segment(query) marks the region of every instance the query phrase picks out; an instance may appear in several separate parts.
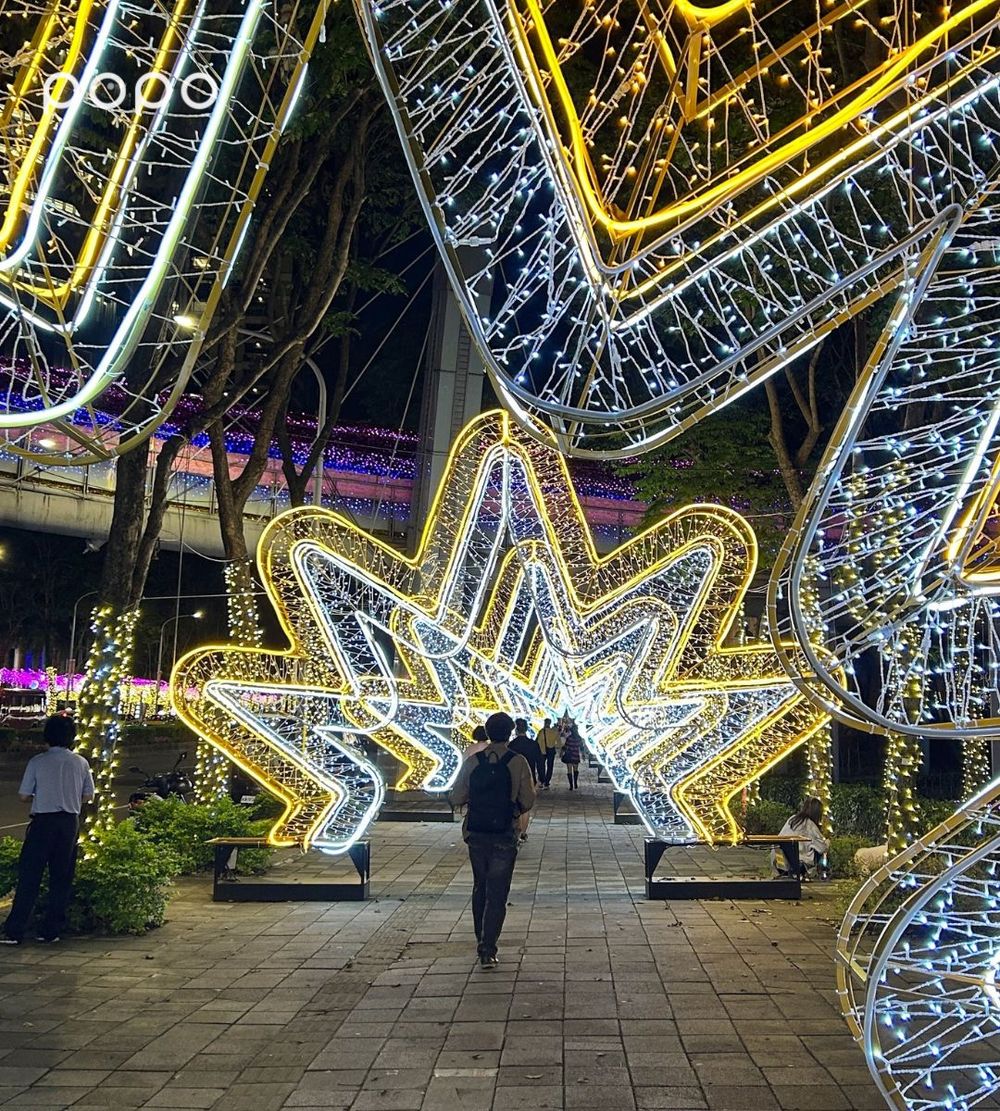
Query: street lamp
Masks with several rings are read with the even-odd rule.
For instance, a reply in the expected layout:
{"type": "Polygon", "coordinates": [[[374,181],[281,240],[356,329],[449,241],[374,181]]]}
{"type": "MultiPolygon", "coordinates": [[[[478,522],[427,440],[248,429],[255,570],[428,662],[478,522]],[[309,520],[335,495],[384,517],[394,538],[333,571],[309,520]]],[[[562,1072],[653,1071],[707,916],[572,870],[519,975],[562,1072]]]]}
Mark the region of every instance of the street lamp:
{"type": "Polygon", "coordinates": [[[76,635],[79,604],[87,598],[98,595],[99,591],[92,590],[79,597],[74,604],[72,619],[69,656],[67,662],[67,695],[71,698],[73,693],[74,683],[74,676],[76,669],[76,659],[75,655],[76,643],[76,635]]]}
{"type": "Polygon", "coordinates": [[[204,611],[198,610],[190,614],[175,614],[162,623],[160,630],[155,683],[154,714],[158,713],[162,672],[162,660],[164,644],[164,632],[171,623],[186,618],[200,620],[204,615],[204,611]]]}

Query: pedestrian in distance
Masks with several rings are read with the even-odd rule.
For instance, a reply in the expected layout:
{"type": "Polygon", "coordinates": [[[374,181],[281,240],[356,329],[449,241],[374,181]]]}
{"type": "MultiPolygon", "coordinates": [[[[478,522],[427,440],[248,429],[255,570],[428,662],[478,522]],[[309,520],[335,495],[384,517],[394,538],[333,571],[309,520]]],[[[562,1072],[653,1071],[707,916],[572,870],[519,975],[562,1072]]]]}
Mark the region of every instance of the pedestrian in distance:
{"type": "Polygon", "coordinates": [[[483,725],[478,725],[473,730],[472,735],[472,742],[464,751],[464,757],[471,756],[477,752],[485,750],[489,744],[489,738],[483,725]]]}
{"type": "Polygon", "coordinates": [[[514,721],[515,733],[514,737],[510,742],[510,748],[525,758],[531,771],[533,785],[537,786],[540,776],[542,765],[541,753],[536,739],[528,735],[528,722],[524,719],[519,718],[514,721]]]}
{"type": "Polygon", "coordinates": [[[579,771],[583,742],[575,724],[572,722],[566,735],[562,749],[561,760],[566,766],[570,790],[579,790],[579,771]]]}
{"type": "Polygon", "coordinates": [[[542,789],[548,790],[551,785],[551,780],[556,756],[562,746],[563,740],[557,729],[553,727],[551,719],[546,718],[542,728],[536,736],[536,741],[540,751],[541,759],[541,768],[540,777],[542,789]]]}
{"type": "Polygon", "coordinates": [[[76,737],[76,723],[64,713],[47,718],[42,736],[49,748],[28,761],[19,789],[21,800],[31,803],[30,820],[18,862],[18,878],[12,907],[3,928],[0,943],[14,946],[22,943],[31,920],[44,872],[48,868],[49,892],[46,913],[38,933],[38,941],[57,942],[64,924],[75,870],[81,805],[94,797],[95,789],[90,768],[85,758],[71,750],[76,737]]]}
{"type": "Polygon", "coordinates": [[[497,946],[505,918],[507,902],[518,850],[517,819],[533,807],[535,795],[530,768],[525,758],[510,747],[509,740],[515,723],[506,713],[495,713],[484,723],[491,744],[484,750],[464,760],[451,794],[452,805],[468,807],[463,826],[463,837],[467,844],[473,873],[472,910],[480,967],[491,970],[498,963],[497,946]]]}

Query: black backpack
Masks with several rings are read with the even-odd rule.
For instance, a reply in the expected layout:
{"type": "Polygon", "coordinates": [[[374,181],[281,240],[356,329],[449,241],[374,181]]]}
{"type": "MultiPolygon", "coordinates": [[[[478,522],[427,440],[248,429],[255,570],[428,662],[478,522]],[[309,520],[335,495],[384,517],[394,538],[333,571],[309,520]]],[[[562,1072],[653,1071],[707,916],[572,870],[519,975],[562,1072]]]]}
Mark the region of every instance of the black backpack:
{"type": "Polygon", "coordinates": [[[517,753],[508,752],[499,760],[491,761],[483,751],[477,754],[477,765],[471,772],[469,783],[469,804],[467,826],[468,832],[503,835],[513,831],[515,808],[512,799],[512,782],[508,766],[517,753]]]}

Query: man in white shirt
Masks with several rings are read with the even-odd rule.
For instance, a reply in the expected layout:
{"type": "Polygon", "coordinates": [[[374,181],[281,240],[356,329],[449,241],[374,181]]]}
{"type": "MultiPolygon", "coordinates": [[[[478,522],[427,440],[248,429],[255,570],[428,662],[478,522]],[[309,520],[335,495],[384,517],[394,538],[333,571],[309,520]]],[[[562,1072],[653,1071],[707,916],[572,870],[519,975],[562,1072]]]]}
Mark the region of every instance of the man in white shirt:
{"type": "Polygon", "coordinates": [[[91,771],[86,759],[70,750],[76,736],[76,725],[71,717],[58,713],[46,721],[43,737],[49,748],[28,762],[19,790],[20,799],[31,802],[31,817],[18,863],[18,880],[13,904],[0,936],[0,944],[21,945],[30,922],[44,872],[49,872],[49,895],[45,918],[39,931],[38,941],[58,942],[70,896],[75,868],[80,811],[83,803],[92,800],[95,792],[91,771]]]}

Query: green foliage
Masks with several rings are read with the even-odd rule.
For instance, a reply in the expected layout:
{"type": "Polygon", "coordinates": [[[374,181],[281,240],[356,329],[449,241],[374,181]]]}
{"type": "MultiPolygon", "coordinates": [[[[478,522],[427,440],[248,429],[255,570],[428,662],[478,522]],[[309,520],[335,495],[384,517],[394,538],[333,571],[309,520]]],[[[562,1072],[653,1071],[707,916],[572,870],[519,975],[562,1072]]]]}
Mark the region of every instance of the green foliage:
{"type": "Polygon", "coordinates": [[[199,739],[186,725],[178,721],[158,721],[142,725],[132,724],[123,726],[121,732],[121,743],[123,747],[145,744],[156,744],[184,746],[190,746],[190,754],[192,755],[199,739]]]}
{"type": "Polygon", "coordinates": [[[760,798],[776,803],[780,803],[786,810],[786,818],[799,809],[805,796],[806,786],[805,776],[798,777],[765,775],[760,782],[760,798]]]}
{"type": "Polygon", "coordinates": [[[916,825],[916,836],[921,836],[951,816],[960,804],[959,800],[951,800],[931,799],[920,797],[916,800],[918,815],[916,825]]]}
{"type": "Polygon", "coordinates": [[[266,790],[261,790],[252,804],[243,808],[252,822],[261,823],[268,818],[267,829],[273,824],[273,820],[280,816],[285,808],[281,800],[266,790]]]}
{"type": "Polygon", "coordinates": [[[882,844],[885,840],[886,828],[884,795],[878,788],[862,784],[841,784],[833,784],[831,795],[831,813],[834,831],[839,835],[855,835],[865,838],[872,844],[882,844]]]}
{"type": "Polygon", "coordinates": [[[711,502],[725,505],[751,516],[758,536],[763,566],[772,564],[792,515],[776,458],[768,440],[769,418],[759,396],[733,403],[705,419],[660,450],[621,465],[618,472],[634,482],[639,500],[647,502],[647,521],[657,521],[666,511],[697,502],[711,502]]]}
{"type": "Polygon", "coordinates": [[[12,837],[2,837],[0,841],[0,898],[12,892],[17,880],[17,864],[22,842],[12,837]]]}
{"type": "Polygon", "coordinates": [[[828,856],[828,863],[830,874],[833,878],[843,878],[855,876],[857,871],[854,865],[854,856],[859,849],[870,846],[874,843],[867,838],[853,834],[835,836],[831,838],[828,856]]]}
{"type": "MultiPolygon", "coordinates": [[[[180,874],[189,874],[212,867],[214,848],[207,842],[216,837],[248,837],[265,835],[273,822],[269,819],[255,821],[253,813],[225,798],[208,805],[194,805],[173,798],[164,800],[153,799],[143,805],[133,819],[136,828],[152,843],[162,847],[176,858],[180,874]]],[[[242,849],[239,855],[239,871],[261,871],[266,869],[270,858],[271,849],[242,849]]]]}
{"type": "MultiPolygon", "coordinates": [[[[831,790],[831,817],[835,833],[840,836],[855,836],[865,839],[868,844],[879,844],[885,842],[885,800],[883,792],[878,788],[864,784],[850,783],[835,783],[831,790]]],[[[786,776],[765,776],[760,783],[761,800],[781,806],[784,815],[782,822],[798,809],[805,797],[806,785],[804,779],[786,776]]],[[[920,799],[921,812],[928,814],[927,827],[940,819],[937,815],[946,816],[954,810],[954,804],[920,799]]]]}
{"type": "Polygon", "coordinates": [[[779,803],[763,798],[758,802],[753,804],[747,808],[742,820],[746,833],[751,834],[778,834],[790,814],[789,808],[779,803]]]}
{"type": "Polygon", "coordinates": [[[81,859],[78,864],[69,919],[73,929],[85,931],[102,929],[112,933],[138,934],[164,923],[171,878],[178,872],[178,860],[169,849],[154,844],[144,837],[129,822],[122,822],[101,834],[90,857],[81,859]]]}

